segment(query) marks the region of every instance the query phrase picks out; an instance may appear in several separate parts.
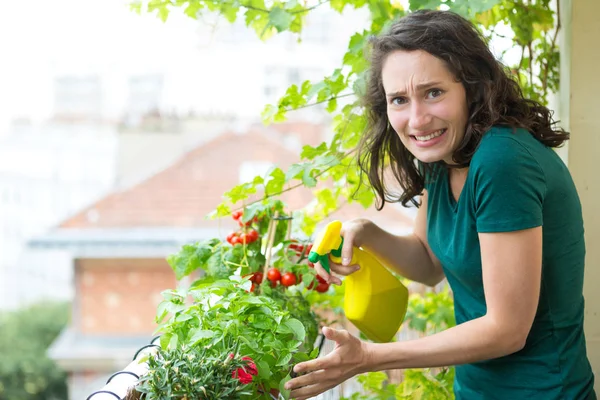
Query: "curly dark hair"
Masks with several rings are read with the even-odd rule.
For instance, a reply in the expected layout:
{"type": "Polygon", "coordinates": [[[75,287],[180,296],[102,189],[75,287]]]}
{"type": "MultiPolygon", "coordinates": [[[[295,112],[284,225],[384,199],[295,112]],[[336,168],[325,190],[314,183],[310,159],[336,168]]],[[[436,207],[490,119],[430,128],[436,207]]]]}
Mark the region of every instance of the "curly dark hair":
{"type": "Polygon", "coordinates": [[[484,38],[471,22],[450,11],[419,10],[406,15],[393,23],[388,31],[371,40],[371,63],[363,103],[367,120],[367,129],[361,141],[358,162],[378,197],[377,209],[381,210],[386,202],[401,202],[404,207],[410,202],[419,207],[416,197],[423,193],[425,177],[441,165],[447,167],[467,167],[485,132],[495,125],[526,129],[538,140],[549,147],[558,147],[569,138],[569,133],[555,127],[551,110],[536,101],[525,98],[519,84],[510,76],[505,68],[492,54],[484,38]],[[450,166],[441,161],[431,164],[420,162],[408,151],[388,122],[386,96],[382,81],[382,67],[388,55],[397,50],[409,51],[422,50],[442,60],[450,71],[465,88],[469,110],[464,138],[452,155],[456,165],[450,166]],[[401,185],[402,193],[394,193],[384,182],[388,161],[395,181],[401,185]]]}

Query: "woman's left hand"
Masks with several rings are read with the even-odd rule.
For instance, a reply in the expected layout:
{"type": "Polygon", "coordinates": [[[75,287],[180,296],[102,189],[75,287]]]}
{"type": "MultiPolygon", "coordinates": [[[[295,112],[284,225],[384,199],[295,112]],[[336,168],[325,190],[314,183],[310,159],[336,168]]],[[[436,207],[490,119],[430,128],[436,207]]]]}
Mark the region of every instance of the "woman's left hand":
{"type": "Polygon", "coordinates": [[[352,377],[368,370],[368,343],[362,341],[355,337],[345,330],[340,330],[324,327],[322,332],[326,338],[336,342],[334,350],[326,356],[298,364],[293,369],[296,374],[304,374],[287,382],[285,388],[291,391],[290,398],[298,400],[308,399],[332,388],[352,377]]]}

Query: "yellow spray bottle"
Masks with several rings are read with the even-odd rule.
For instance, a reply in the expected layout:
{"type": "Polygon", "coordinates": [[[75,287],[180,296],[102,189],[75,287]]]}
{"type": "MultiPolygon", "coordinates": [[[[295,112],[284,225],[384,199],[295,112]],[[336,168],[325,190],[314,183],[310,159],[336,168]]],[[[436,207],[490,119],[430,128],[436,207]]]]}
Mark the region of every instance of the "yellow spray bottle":
{"type": "MultiPolygon", "coordinates": [[[[354,247],[352,260],[349,265],[358,264],[361,268],[345,278],[344,312],[348,320],[354,324],[357,328],[371,340],[378,342],[390,342],[397,332],[405,316],[408,302],[408,289],[383,266],[377,259],[362,248],[354,247]]],[[[330,273],[329,258],[334,262],[341,263],[341,253],[343,242],[341,235],[342,222],[338,221],[332,221],[320,233],[314,243],[308,258],[313,263],[319,262],[330,273]]]]}

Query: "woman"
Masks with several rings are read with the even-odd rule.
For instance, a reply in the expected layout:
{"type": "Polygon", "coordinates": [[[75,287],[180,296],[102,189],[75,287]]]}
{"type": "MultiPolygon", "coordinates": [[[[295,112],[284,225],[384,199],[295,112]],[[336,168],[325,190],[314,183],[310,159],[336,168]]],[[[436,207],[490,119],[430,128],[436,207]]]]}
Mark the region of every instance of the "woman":
{"type": "MultiPolygon", "coordinates": [[[[456,399],[544,399],[596,399],[593,389],[594,379],[586,353],[583,325],[584,300],[582,294],[585,250],[580,202],[568,170],[552,149],[568,139],[568,133],[554,128],[550,111],[536,102],[524,98],[516,82],[509,78],[472,25],[452,12],[421,11],[402,18],[373,42],[371,71],[366,103],[369,127],[362,144],[361,165],[382,202],[400,201],[405,205],[420,195],[420,204],[412,236],[393,236],[364,218],[344,224],[343,233],[345,239],[342,265],[332,264],[333,271],[344,276],[358,269],[350,264],[352,246],[363,246],[402,276],[432,286],[447,278],[454,295],[457,326],[440,333],[412,341],[378,344],[364,342],[340,330],[324,328],[324,335],[337,343],[335,350],[325,357],[297,364],[293,371],[299,375],[287,383],[292,398],[305,399],[329,389],[359,373],[382,370],[456,365],[455,391],[456,399]],[[382,178],[386,158],[404,193],[395,198],[382,178]]],[[[333,283],[342,282],[316,265],[319,274],[333,283]]]]}

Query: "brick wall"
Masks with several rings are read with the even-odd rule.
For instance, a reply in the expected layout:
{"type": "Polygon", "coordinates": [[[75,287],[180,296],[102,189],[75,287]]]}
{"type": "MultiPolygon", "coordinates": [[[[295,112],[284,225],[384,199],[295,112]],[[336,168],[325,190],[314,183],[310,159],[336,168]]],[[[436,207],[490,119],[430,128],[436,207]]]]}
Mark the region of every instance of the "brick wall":
{"type": "Polygon", "coordinates": [[[149,335],[157,328],[154,319],[157,305],[162,299],[160,294],[164,289],[175,288],[176,283],[174,274],[165,259],[78,259],[75,265],[76,300],[74,305],[73,322],[73,327],[81,333],[97,335],[149,335]]]}

